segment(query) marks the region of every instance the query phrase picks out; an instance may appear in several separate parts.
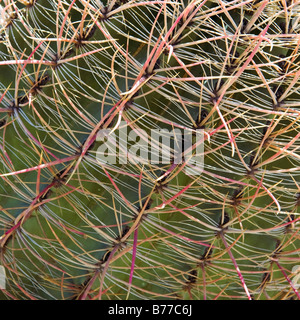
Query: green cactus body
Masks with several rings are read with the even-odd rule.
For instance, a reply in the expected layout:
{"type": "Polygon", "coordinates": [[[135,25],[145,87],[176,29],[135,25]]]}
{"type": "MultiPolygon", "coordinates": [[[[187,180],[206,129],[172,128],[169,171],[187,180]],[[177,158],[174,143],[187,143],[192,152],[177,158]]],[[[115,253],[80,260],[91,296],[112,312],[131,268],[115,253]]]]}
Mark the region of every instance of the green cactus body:
{"type": "Polygon", "coordinates": [[[0,293],[1,299],[97,299],[108,300],[181,299],[202,300],[225,299],[298,299],[300,183],[299,178],[300,157],[299,102],[299,5],[297,1],[139,1],[33,0],[24,1],[2,0],[0,8],[0,178],[0,265],[5,268],[6,282],[0,293]],[[198,165],[183,157],[186,145],[179,146],[177,132],[191,132],[192,158],[197,155],[197,132],[202,132],[203,163],[198,165]],[[115,163],[99,161],[99,153],[109,140],[111,144],[105,156],[115,156],[115,163]],[[141,161],[142,154],[150,155],[162,151],[168,161],[141,161]],[[175,150],[180,150],[179,155],[184,161],[175,162],[175,150]],[[154,130],[165,130],[160,137],[153,137],[154,130]],[[164,137],[170,137],[170,148],[164,142],[164,137]]]}

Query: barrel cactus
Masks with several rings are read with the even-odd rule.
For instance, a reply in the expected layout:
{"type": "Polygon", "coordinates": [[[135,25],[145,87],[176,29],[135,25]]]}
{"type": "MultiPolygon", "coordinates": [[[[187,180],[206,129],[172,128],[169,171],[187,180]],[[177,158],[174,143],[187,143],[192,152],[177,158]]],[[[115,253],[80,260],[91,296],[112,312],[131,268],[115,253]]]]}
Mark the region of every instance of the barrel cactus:
{"type": "Polygon", "coordinates": [[[170,0],[138,1],[108,0],[2,0],[0,8],[0,155],[0,266],[5,279],[0,295],[1,299],[76,300],[146,300],[188,300],[242,299],[273,300],[299,299],[300,256],[299,252],[300,172],[299,52],[300,2],[291,0],[256,1],[248,0],[170,0]]]}

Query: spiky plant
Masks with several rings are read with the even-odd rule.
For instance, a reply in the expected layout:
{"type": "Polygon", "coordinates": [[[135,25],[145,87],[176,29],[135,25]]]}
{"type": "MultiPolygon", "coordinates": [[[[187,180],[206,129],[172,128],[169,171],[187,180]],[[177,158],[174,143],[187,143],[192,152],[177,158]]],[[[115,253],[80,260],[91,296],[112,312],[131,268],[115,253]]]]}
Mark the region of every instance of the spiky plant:
{"type": "Polygon", "coordinates": [[[105,1],[95,0],[2,0],[0,10],[1,41],[0,46],[0,143],[1,153],[0,224],[0,265],[5,269],[6,281],[1,297],[9,299],[209,299],[299,299],[299,279],[300,138],[300,66],[300,1],[204,0],[105,1]],[[174,163],[175,144],[168,149],[161,140],[151,138],[152,129],[163,129],[170,133],[180,130],[194,134],[192,147],[195,157],[196,132],[203,131],[204,161],[203,170],[188,159],[174,163]],[[116,163],[98,161],[99,151],[103,144],[97,137],[106,128],[109,132],[108,139],[114,141],[125,127],[137,140],[127,142],[136,158],[128,159],[124,142],[117,138],[115,149],[106,150],[112,155],[117,152],[116,163]],[[171,161],[138,161],[143,148],[136,149],[138,139],[166,152],[171,151],[171,161]]]}

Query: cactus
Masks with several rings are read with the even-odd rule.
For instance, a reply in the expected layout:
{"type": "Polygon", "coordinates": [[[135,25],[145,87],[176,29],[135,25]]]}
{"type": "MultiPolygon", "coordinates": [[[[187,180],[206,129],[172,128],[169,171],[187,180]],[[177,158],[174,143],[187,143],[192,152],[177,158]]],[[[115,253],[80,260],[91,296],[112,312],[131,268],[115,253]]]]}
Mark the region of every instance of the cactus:
{"type": "Polygon", "coordinates": [[[299,173],[300,164],[299,59],[300,1],[204,0],[105,1],[95,0],[2,0],[0,7],[0,155],[0,264],[5,272],[5,283],[0,294],[0,299],[37,299],[168,300],[179,299],[188,300],[240,299],[275,300],[299,299],[299,221],[300,195],[299,173]],[[141,156],[149,154],[149,145],[157,151],[171,155],[169,161],[147,161],[141,156]],[[184,156],[186,149],[185,140],[178,148],[179,132],[189,132],[191,141],[190,159],[184,156]],[[105,148],[107,157],[117,155],[112,162],[99,159],[99,152],[105,148]],[[197,146],[201,146],[201,163],[191,161],[198,155],[197,146]],[[170,147],[163,142],[165,136],[170,136],[170,147]],[[161,130],[162,136],[152,137],[155,130],[161,130]],[[175,152],[179,148],[179,161],[175,161],[175,152]]]}

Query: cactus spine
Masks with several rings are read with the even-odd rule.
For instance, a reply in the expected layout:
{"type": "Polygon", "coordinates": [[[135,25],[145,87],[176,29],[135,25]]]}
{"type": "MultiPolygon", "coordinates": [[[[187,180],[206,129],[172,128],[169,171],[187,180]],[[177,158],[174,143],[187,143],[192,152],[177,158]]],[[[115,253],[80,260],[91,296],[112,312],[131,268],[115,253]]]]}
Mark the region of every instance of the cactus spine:
{"type": "Polygon", "coordinates": [[[299,172],[300,165],[299,58],[300,2],[280,0],[269,1],[175,0],[140,1],[60,0],[2,0],[0,10],[0,264],[5,269],[6,281],[0,297],[7,299],[190,299],[198,300],[229,299],[299,299],[299,221],[300,195],[299,172]],[[195,154],[198,132],[202,132],[203,167],[180,155],[182,161],[174,162],[178,136],[174,132],[189,132],[192,137],[192,158],[195,154]],[[141,154],[148,154],[150,144],[155,150],[171,156],[169,161],[141,161],[141,154]],[[104,132],[108,132],[106,156],[115,156],[115,162],[99,161],[99,151],[103,150],[104,132]],[[162,140],[168,134],[172,137],[170,148],[162,140]],[[153,139],[153,130],[163,134],[153,139]]]}

